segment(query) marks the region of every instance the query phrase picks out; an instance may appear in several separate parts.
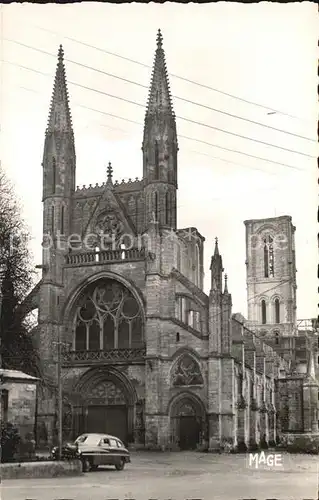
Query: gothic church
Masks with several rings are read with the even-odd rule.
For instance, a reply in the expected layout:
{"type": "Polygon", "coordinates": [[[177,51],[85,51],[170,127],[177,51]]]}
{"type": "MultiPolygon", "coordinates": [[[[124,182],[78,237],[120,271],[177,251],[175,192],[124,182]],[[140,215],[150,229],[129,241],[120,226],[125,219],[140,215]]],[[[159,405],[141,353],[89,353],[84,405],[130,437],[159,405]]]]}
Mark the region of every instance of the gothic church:
{"type": "MultiPolygon", "coordinates": [[[[42,383],[38,394],[37,440],[51,443],[56,439],[58,406],[57,379],[60,365],[63,394],[63,431],[65,439],[71,439],[83,432],[106,432],[117,436],[130,446],[152,449],[221,449],[227,446],[253,448],[263,443],[275,443],[282,431],[314,432],[319,430],[316,413],[318,388],[314,379],[313,361],[310,355],[304,374],[300,375],[301,385],[291,385],[290,361],[276,353],[276,347],[255,333],[259,317],[250,314],[254,331],[242,316],[232,314],[232,301],[217,240],[211,248],[211,288],[208,296],[203,290],[204,269],[203,264],[204,238],[195,227],[178,228],[176,201],[178,178],[178,139],[161,34],[159,30],[145,119],[142,149],[143,163],[143,178],[120,183],[114,181],[110,163],[104,183],[81,188],[76,187],[76,157],[62,46],[60,48],[43,154],[43,248],[42,279],[29,297],[29,310],[38,306],[37,348],[40,354],[42,383]],[[290,413],[294,404],[298,413],[290,413]]],[[[256,285],[249,267],[252,297],[256,285]]]]}

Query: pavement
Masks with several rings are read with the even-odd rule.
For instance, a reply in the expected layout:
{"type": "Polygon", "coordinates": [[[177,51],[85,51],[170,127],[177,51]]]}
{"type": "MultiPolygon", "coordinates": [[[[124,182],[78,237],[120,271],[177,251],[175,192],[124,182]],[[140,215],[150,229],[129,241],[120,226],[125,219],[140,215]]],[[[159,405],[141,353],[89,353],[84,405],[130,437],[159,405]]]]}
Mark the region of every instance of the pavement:
{"type": "Polygon", "coordinates": [[[130,499],[141,500],[169,500],[201,499],[206,500],[246,500],[251,499],[264,500],[268,499],[287,500],[318,500],[318,456],[295,455],[283,454],[277,464],[256,464],[249,463],[248,455],[221,455],[191,452],[162,453],[156,452],[132,452],[131,457],[132,461],[121,473],[113,468],[101,468],[97,471],[88,473],[80,477],[70,478],[7,480],[1,483],[1,500],[126,500],[130,499]]]}

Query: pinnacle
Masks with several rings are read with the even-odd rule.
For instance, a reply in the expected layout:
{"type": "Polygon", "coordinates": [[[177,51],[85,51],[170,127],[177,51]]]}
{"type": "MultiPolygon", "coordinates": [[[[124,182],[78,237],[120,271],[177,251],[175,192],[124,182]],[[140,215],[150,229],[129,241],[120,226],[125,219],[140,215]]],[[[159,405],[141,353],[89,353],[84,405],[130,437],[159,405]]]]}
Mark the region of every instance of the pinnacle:
{"type": "Polygon", "coordinates": [[[224,287],[224,293],[228,293],[228,286],[227,284],[228,278],[227,274],[225,274],[224,281],[225,282],[224,287]]]}
{"type": "Polygon", "coordinates": [[[60,44],[58,54],[58,63],[63,63],[64,57],[64,53],[62,44],[60,44]]]}
{"type": "Polygon", "coordinates": [[[158,28],[157,41],[157,47],[158,49],[162,49],[162,45],[163,39],[161,32],[160,28],[159,30],[158,28]]]}
{"type": "Polygon", "coordinates": [[[217,236],[215,239],[215,247],[214,254],[215,256],[219,255],[218,240],[217,236]]]}
{"type": "Polygon", "coordinates": [[[107,172],[107,181],[108,183],[112,183],[113,169],[111,163],[111,162],[108,163],[107,172]]]}

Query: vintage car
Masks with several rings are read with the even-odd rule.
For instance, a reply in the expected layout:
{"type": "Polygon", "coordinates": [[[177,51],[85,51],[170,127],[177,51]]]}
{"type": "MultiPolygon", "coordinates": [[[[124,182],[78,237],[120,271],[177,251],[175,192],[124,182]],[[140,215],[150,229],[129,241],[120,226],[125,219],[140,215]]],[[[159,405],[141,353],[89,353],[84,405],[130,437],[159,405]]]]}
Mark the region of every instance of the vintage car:
{"type": "MultiPolygon", "coordinates": [[[[130,462],[130,454],[121,441],[117,438],[111,435],[94,433],[87,433],[79,436],[74,442],[75,443],[65,445],[62,450],[62,456],[65,458],[79,458],[83,465],[83,471],[87,472],[91,470],[95,470],[101,465],[114,465],[116,470],[120,471],[124,469],[125,464],[130,462]]],[[[57,448],[52,449],[52,457],[57,456],[57,448]]]]}

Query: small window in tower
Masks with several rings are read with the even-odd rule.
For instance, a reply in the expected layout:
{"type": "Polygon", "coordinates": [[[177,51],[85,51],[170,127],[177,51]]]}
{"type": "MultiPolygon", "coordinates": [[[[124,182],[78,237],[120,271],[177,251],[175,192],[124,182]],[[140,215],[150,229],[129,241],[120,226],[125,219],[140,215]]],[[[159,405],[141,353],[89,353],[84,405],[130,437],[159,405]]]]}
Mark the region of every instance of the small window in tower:
{"type": "Polygon", "coordinates": [[[176,341],[177,343],[180,342],[180,333],[178,332],[176,332],[176,341]]]}
{"type": "Polygon", "coordinates": [[[158,221],[158,217],[159,213],[157,212],[159,212],[158,207],[158,195],[155,191],[154,196],[154,201],[155,215],[155,219],[157,223],[158,221]]]}
{"type": "Polygon", "coordinates": [[[181,300],[181,320],[183,323],[187,323],[186,310],[186,301],[185,297],[182,297],[181,300]]]}
{"type": "Polygon", "coordinates": [[[188,321],[189,327],[190,325],[193,329],[194,323],[194,312],[193,310],[189,310],[188,315],[188,321]]]}
{"type": "Polygon", "coordinates": [[[159,150],[158,143],[156,140],[155,145],[155,180],[158,180],[159,178],[159,150]]]}
{"type": "Polygon", "coordinates": [[[56,161],[54,157],[53,156],[52,163],[52,193],[55,194],[56,190],[56,161]]]}
{"type": "Polygon", "coordinates": [[[276,299],[275,300],[275,304],[274,302],[275,310],[275,323],[278,324],[280,323],[280,302],[278,298],[276,299]]]}
{"type": "Polygon", "coordinates": [[[169,192],[166,192],[165,197],[165,222],[168,226],[169,224],[170,207],[169,204],[169,192]]]}
{"type": "Polygon", "coordinates": [[[61,210],[61,233],[63,236],[64,232],[64,213],[65,209],[64,205],[62,205],[61,210]]]}
{"type": "Polygon", "coordinates": [[[51,213],[51,228],[52,234],[54,233],[55,223],[54,218],[55,220],[55,213],[54,206],[52,206],[51,213]]]}
{"type": "Polygon", "coordinates": [[[266,304],[265,300],[262,300],[261,303],[261,312],[262,320],[262,324],[266,324],[267,323],[266,310],[266,304]]]}
{"type": "Polygon", "coordinates": [[[200,254],[199,247],[196,243],[195,250],[195,255],[196,259],[195,266],[195,285],[199,287],[200,285],[200,254]]]}
{"type": "Polygon", "coordinates": [[[268,258],[269,256],[268,248],[267,243],[265,238],[264,243],[264,277],[268,278],[269,276],[268,258]]]}
{"type": "Polygon", "coordinates": [[[270,277],[274,277],[274,257],[273,244],[273,240],[270,236],[269,239],[269,245],[268,249],[269,253],[269,275],[270,277]]]}
{"type": "Polygon", "coordinates": [[[279,343],[279,331],[275,331],[275,344],[278,345],[279,343]]]}

